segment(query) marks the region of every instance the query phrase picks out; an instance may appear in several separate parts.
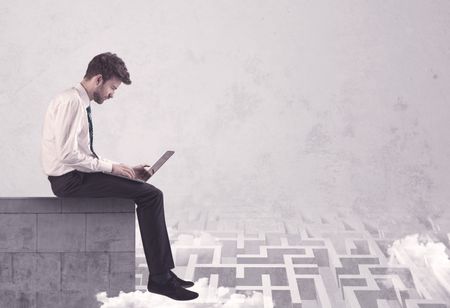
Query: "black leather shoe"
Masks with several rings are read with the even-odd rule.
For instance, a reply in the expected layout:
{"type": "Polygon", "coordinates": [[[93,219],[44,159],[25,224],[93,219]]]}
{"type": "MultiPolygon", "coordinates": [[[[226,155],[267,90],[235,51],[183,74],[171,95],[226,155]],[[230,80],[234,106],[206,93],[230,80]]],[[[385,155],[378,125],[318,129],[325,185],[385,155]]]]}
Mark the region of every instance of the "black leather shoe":
{"type": "Polygon", "coordinates": [[[166,296],[175,300],[192,300],[198,297],[198,293],[187,290],[182,287],[177,281],[174,276],[165,283],[163,284],[156,283],[150,279],[149,279],[147,287],[148,291],[154,293],[166,296]]]}
{"type": "Polygon", "coordinates": [[[190,281],[187,281],[182,279],[177,276],[176,275],[176,274],[171,271],[169,271],[170,275],[175,278],[175,279],[180,285],[180,286],[184,288],[188,288],[194,286],[194,282],[190,281]]]}

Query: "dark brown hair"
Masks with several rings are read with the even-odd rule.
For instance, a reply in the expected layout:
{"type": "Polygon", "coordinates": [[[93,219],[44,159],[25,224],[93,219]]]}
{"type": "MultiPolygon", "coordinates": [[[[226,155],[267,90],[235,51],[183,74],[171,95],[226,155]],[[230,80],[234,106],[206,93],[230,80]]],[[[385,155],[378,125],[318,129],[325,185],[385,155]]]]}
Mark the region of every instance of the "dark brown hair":
{"type": "Polygon", "coordinates": [[[114,76],[121,80],[123,83],[128,85],[131,84],[129,73],[125,65],[124,61],[115,54],[110,52],[106,52],[96,56],[89,62],[87,70],[84,78],[89,79],[98,74],[101,74],[105,82],[110,79],[114,76]]]}

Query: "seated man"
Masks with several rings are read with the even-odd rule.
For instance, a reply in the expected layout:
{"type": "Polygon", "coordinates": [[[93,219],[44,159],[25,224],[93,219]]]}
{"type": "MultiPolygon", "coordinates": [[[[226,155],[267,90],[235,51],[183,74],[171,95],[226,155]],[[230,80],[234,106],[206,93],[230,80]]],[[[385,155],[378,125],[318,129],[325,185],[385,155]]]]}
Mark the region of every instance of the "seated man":
{"type": "Polygon", "coordinates": [[[150,273],[148,287],[149,292],[161,294],[177,300],[189,300],[199,297],[197,293],[184,289],[194,285],[189,281],[185,281],[177,277],[171,270],[174,266],[164,215],[163,194],[159,189],[148,183],[141,183],[102,173],[105,172],[132,178],[148,179],[150,173],[141,165],[131,167],[102,158],[95,153],[93,147],[93,127],[90,104],[94,100],[98,105],[111,98],[122,82],[127,85],[131,84],[128,71],[123,61],[115,54],[107,52],[96,56],[90,61],[85,76],[81,82],[73,87],[64,91],[52,99],[45,116],[42,133],[42,139],[41,158],[44,172],[48,175],[53,193],[59,197],[112,197],[133,199],[137,206],[137,215],[146,259],[150,273]]]}

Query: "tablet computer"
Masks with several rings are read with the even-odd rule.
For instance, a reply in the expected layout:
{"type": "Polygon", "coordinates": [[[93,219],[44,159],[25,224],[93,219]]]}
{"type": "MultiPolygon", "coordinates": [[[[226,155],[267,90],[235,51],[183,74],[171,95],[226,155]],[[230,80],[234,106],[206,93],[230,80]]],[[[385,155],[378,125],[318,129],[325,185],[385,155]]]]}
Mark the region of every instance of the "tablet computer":
{"type": "Polygon", "coordinates": [[[143,180],[139,179],[133,179],[125,176],[113,174],[108,172],[103,172],[103,173],[114,176],[141,183],[144,183],[157,172],[160,168],[174,153],[174,151],[167,151],[151,166],[145,165],[145,169],[150,173],[148,177],[147,178],[143,180]]]}

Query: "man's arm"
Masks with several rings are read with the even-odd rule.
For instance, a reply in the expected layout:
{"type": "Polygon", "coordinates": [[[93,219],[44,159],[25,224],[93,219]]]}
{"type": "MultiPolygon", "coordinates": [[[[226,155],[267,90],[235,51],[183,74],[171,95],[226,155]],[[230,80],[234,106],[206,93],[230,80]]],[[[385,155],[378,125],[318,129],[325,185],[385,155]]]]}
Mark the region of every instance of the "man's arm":
{"type": "Polygon", "coordinates": [[[126,176],[132,178],[139,178],[134,167],[127,166],[127,165],[104,158],[103,158],[97,154],[100,160],[103,160],[112,164],[112,169],[111,173],[119,175],[126,176]]]}
{"type": "Polygon", "coordinates": [[[117,162],[103,157],[97,154],[97,155],[99,159],[100,160],[110,163],[113,165],[116,164],[122,164],[119,162],[117,162]]]}

